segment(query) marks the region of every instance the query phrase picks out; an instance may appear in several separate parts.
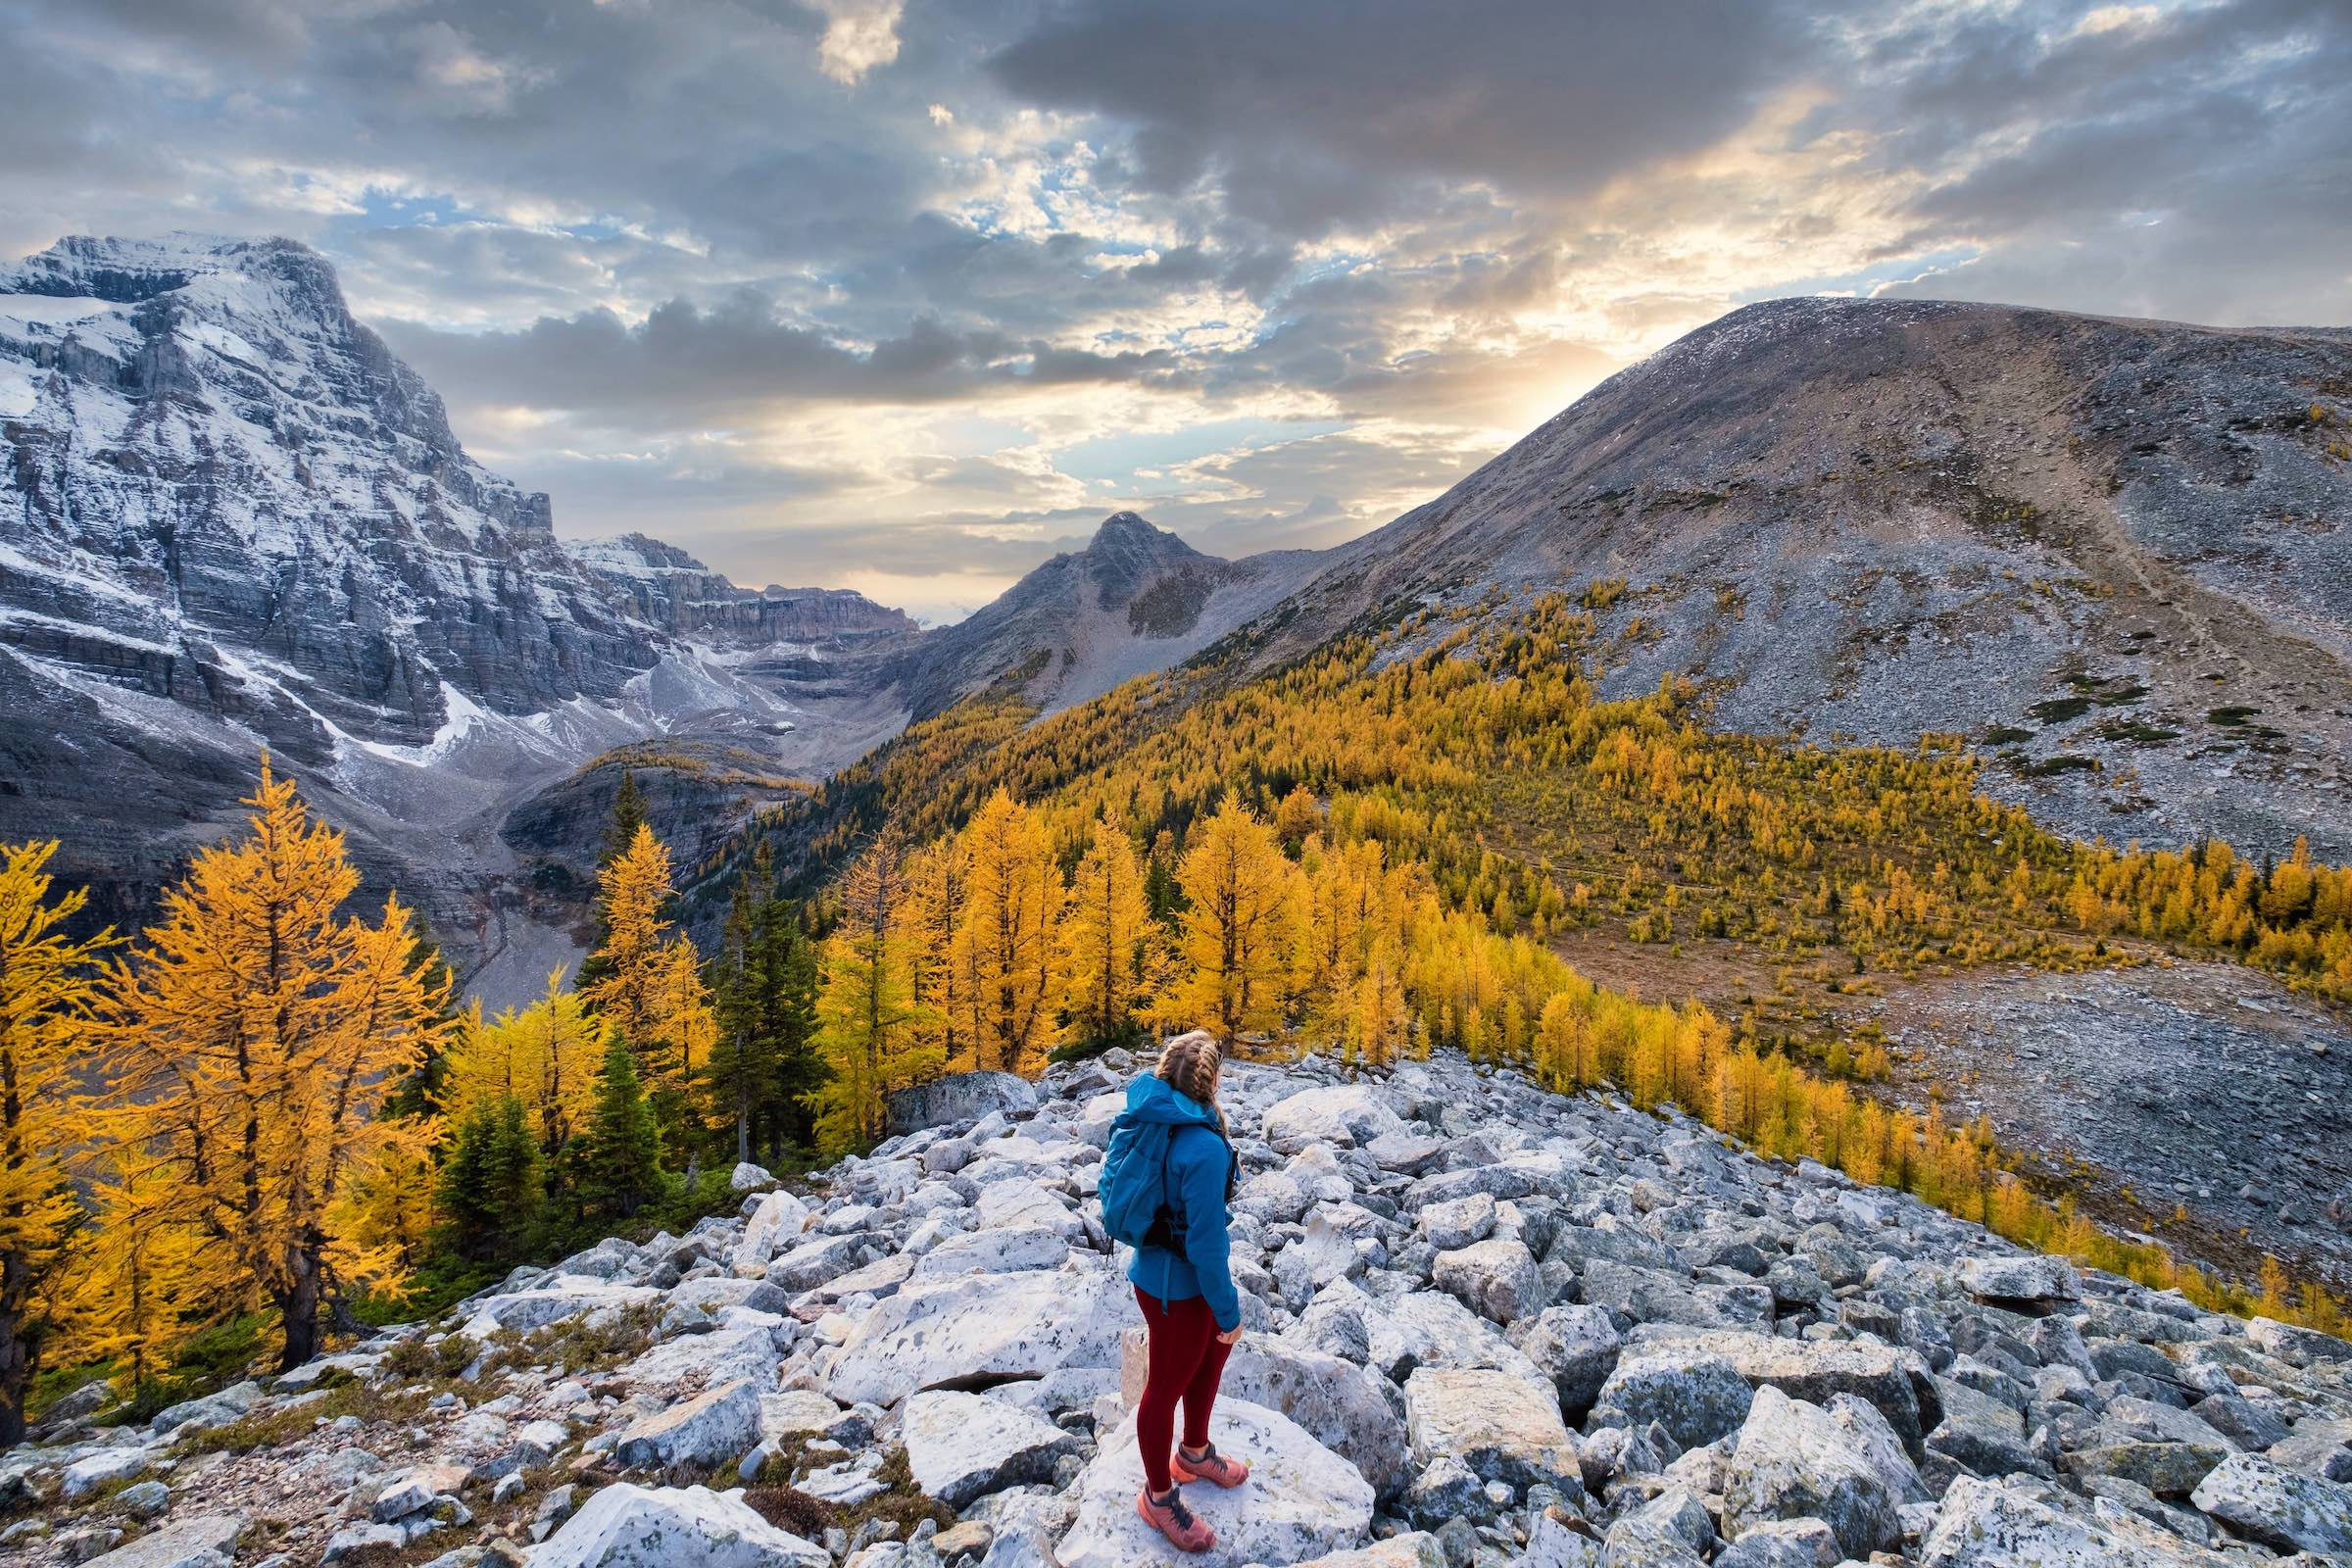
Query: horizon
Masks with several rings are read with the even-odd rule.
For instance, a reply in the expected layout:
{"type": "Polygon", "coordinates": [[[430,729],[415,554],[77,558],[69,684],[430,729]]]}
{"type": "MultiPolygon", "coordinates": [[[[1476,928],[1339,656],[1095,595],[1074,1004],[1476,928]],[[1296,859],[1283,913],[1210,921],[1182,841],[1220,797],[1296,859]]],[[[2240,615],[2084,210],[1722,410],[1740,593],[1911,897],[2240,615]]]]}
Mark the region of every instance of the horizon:
{"type": "Polygon", "coordinates": [[[28,255],[71,233],[139,236],[175,228],[298,238],[333,261],[354,310],[445,397],[457,435],[483,465],[552,498],[564,537],[653,534],[744,583],[850,587],[933,624],[960,618],[1124,509],[1221,558],[1346,542],[1435,496],[1612,373],[1742,304],[1802,295],[1994,302],[2222,326],[2352,320],[2352,15],[2313,0],[2141,4],[1703,5],[1652,16],[1512,3],[1442,20],[1410,5],[1167,8],[1121,0],[981,11],[941,0],[811,0],[808,5],[408,5],[330,20],[307,4],[16,3],[0,16],[27,82],[0,161],[0,252],[28,255]]]}

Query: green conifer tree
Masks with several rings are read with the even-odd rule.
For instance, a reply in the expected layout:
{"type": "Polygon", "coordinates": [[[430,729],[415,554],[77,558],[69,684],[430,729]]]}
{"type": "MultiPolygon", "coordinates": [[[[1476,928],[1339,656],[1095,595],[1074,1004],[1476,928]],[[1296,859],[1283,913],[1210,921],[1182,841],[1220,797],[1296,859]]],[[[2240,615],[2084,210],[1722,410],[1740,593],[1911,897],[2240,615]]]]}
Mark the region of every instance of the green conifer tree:
{"type": "Polygon", "coordinates": [[[632,1050],[617,1033],[611,1042],[598,1076],[596,1098],[588,1130],[572,1147],[577,1159],[574,1186],[587,1219],[628,1218],[664,1192],[661,1138],[654,1111],[643,1090],[632,1050]]]}
{"type": "Polygon", "coordinates": [[[471,1261],[505,1263],[520,1259],[540,1222],[545,1192],[543,1159],[521,1102],[512,1096],[474,1105],[460,1126],[437,1181],[436,1197],[443,1223],[442,1245],[471,1261]]]}

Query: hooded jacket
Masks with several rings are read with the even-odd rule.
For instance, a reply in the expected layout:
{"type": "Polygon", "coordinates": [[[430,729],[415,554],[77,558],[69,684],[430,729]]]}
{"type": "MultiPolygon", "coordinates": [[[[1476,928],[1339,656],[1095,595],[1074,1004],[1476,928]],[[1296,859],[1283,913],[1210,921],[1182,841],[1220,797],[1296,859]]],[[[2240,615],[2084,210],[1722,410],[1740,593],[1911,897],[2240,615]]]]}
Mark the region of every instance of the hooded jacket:
{"type": "Polygon", "coordinates": [[[1241,1312],[1229,1266],[1229,1196],[1235,1172],[1232,1157],[1213,1113],[1152,1073],[1147,1073],[1130,1082],[1123,1119],[1171,1125],[1167,1172],[1169,1205],[1179,1216],[1184,1231],[1182,1253],[1149,1246],[1137,1250],[1127,1274],[1133,1284],[1163,1302],[1203,1298],[1220,1332],[1240,1326],[1241,1312]]]}

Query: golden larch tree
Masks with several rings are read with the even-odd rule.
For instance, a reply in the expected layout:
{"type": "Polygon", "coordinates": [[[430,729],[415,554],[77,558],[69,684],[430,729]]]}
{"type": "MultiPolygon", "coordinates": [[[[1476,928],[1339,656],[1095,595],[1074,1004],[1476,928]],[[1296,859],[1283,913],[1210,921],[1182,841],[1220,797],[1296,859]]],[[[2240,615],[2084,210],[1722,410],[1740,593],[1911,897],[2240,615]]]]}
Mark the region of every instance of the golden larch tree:
{"type": "Polygon", "coordinates": [[[168,1162],[149,1162],[144,1150],[122,1148],[111,1152],[110,1168],[95,1185],[93,1197],[100,1214],[70,1271],[66,1348],[77,1362],[116,1362],[118,1388],[125,1394],[164,1369],[170,1349],[189,1332],[188,1325],[219,1309],[219,1301],[208,1295],[223,1277],[205,1255],[215,1245],[204,1224],[200,1197],[183,1186],[179,1171],[168,1162]]]}
{"type": "Polygon", "coordinates": [[[599,870],[600,904],[607,935],[593,961],[598,977],[582,988],[588,1004],[638,1055],[646,1082],[674,1113],[680,1109],[696,1070],[707,1063],[717,1039],[717,1022],[692,942],[675,933],[662,911],[673,895],[671,857],[650,826],[639,823],[627,847],[599,870]]]}
{"type": "Polygon", "coordinates": [[[1291,997],[1299,895],[1298,870],[1282,854],[1272,831],[1229,795],[1214,815],[1195,827],[1177,873],[1187,904],[1179,920],[1177,979],[1166,1011],[1172,1024],[1212,1027],[1228,1042],[1244,1033],[1279,1027],[1291,997]]]}
{"type": "Polygon", "coordinates": [[[109,933],[77,940],[65,929],[87,902],[80,888],[56,894],[44,867],[59,846],[54,840],[0,847],[0,1449],[24,1439],[25,1396],[57,1318],[58,1285],[72,1237],[84,1214],[71,1188],[64,1155],[86,1139],[86,1099],[71,1065],[84,1042],[97,955],[113,941],[109,933]]]}
{"type": "Polygon", "coordinates": [[[906,849],[895,834],[886,831],[881,840],[853,865],[840,884],[841,916],[822,948],[815,1043],[830,1071],[830,1079],[809,1097],[820,1150],[832,1155],[878,1140],[883,1128],[885,1094],[938,1072],[938,1059],[922,1041],[913,990],[912,945],[906,925],[906,849]]]}
{"type": "Polygon", "coordinates": [[[977,1016],[976,1055],[980,1066],[1010,1072],[1036,1072],[1054,1042],[1052,978],[1055,957],[1054,938],[1066,893],[1051,843],[1035,813],[1000,788],[975,813],[958,840],[967,863],[967,896],[956,939],[956,954],[965,965],[977,1016]]]}
{"type": "Polygon", "coordinates": [[[462,1019],[447,1056],[437,1102],[447,1124],[454,1127],[478,1105],[511,1097],[520,1102],[544,1152],[556,1153],[585,1125],[594,1102],[596,1075],[608,1043],[606,1026],[578,993],[565,988],[561,967],[549,975],[545,995],[522,1010],[504,1009],[495,1020],[483,1022],[477,1007],[462,1019]]]}
{"type": "Polygon", "coordinates": [[[1129,836],[1107,822],[1098,821],[1074,874],[1067,909],[1060,928],[1061,1004],[1081,1038],[1096,1041],[1115,1041],[1128,1034],[1142,999],[1142,977],[1150,968],[1143,949],[1158,928],[1151,919],[1144,888],[1144,866],[1129,836]]]}
{"type": "MultiPolygon", "coordinates": [[[[124,1166],[171,1173],[174,1198],[211,1244],[197,1254],[221,1308],[266,1299],[282,1318],[284,1366],[300,1365],[318,1350],[321,1309],[331,1294],[354,1284],[381,1283],[396,1272],[390,1251],[346,1233],[353,1184],[374,1172],[412,1162],[430,1129],[416,1120],[373,1116],[388,1094],[444,1035],[442,983],[430,954],[419,954],[408,910],[390,897],[374,924],[339,912],[359,882],[337,831],[313,820],[290,780],[275,776],[265,758],[247,834],[200,852],[128,962],[116,967],[106,1011],[110,1076],[117,1096],[106,1125],[124,1166]]],[[[130,1221],[110,1211],[107,1226],[130,1221]]]]}
{"type": "Polygon", "coordinates": [[[960,1056],[973,1050],[977,1024],[966,965],[959,964],[955,940],[968,897],[968,866],[961,845],[951,838],[915,851],[907,858],[906,919],[913,966],[912,986],[919,1013],[916,1026],[928,1045],[936,1049],[946,1071],[957,1069],[960,1056]]]}

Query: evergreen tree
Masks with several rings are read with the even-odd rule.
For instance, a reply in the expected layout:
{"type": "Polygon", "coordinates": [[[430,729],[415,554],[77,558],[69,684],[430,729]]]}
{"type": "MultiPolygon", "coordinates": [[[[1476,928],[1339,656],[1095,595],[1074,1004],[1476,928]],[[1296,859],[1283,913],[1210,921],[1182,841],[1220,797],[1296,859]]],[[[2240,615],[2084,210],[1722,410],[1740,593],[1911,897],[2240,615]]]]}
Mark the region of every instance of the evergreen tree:
{"type": "Polygon", "coordinates": [[[538,1224],[544,1194],[544,1161],[524,1104],[511,1096],[473,1104],[459,1125],[436,1184],[437,1204],[443,1223],[441,1243],[468,1260],[503,1264],[522,1256],[526,1239],[538,1224]]]}
{"type": "Polygon", "coordinates": [[[640,830],[648,825],[644,800],[631,770],[624,768],[614,799],[611,818],[603,838],[599,863],[600,868],[609,865],[631,848],[640,830]]]}
{"type": "Polygon", "coordinates": [[[51,841],[0,847],[0,1449],[24,1439],[24,1400],[55,1320],[56,1284],[83,1211],[71,1191],[63,1153],[84,1141],[87,1096],[71,1063],[83,1044],[97,955],[112,942],[111,932],[84,941],[69,938],[62,927],[84,907],[86,893],[77,889],[51,897],[52,880],[42,869],[58,846],[51,841]]]}
{"type": "Polygon", "coordinates": [[[572,1186],[585,1219],[606,1221],[629,1218],[665,1190],[661,1133],[638,1073],[636,1059],[625,1039],[615,1034],[611,1040],[595,1083],[595,1098],[588,1127],[567,1152],[575,1172],[572,1186]]]}
{"type": "Polygon", "coordinates": [[[776,1165],[789,1148],[811,1148],[814,1125],[805,1099],[824,1084],[825,1070],[814,1045],[817,969],[813,948],[801,928],[797,906],[778,898],[755,899],[753,881],[739,883],[715,975],[716,1012],[720,1033],[703,1083],[711,1123],[732,1126],[734,1157],[776,1165]]]}

